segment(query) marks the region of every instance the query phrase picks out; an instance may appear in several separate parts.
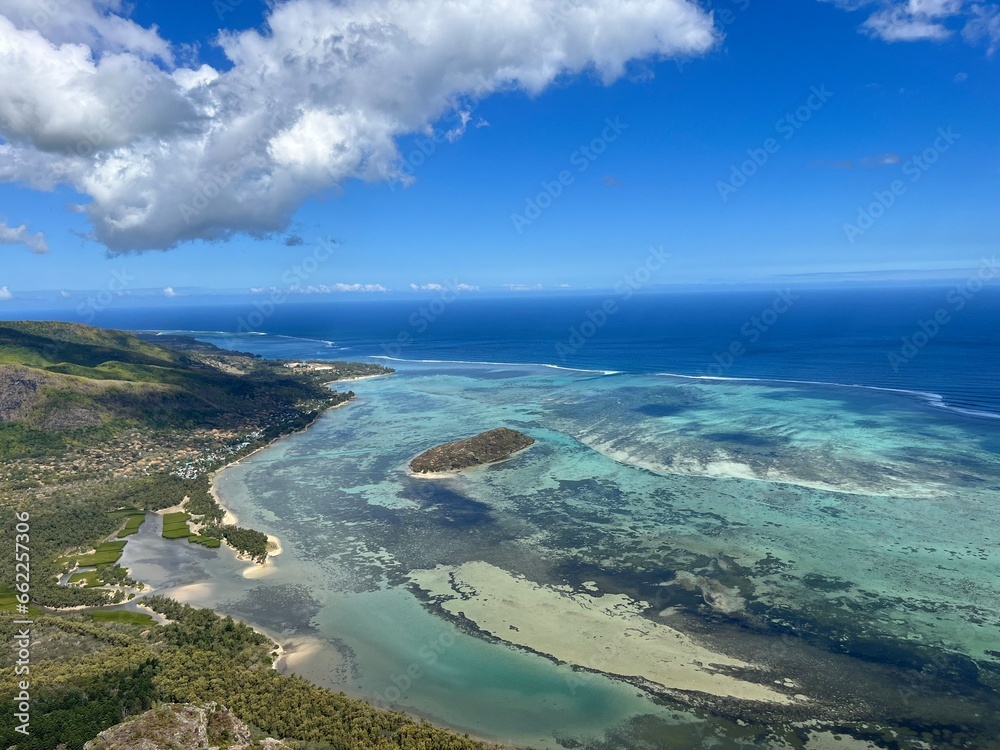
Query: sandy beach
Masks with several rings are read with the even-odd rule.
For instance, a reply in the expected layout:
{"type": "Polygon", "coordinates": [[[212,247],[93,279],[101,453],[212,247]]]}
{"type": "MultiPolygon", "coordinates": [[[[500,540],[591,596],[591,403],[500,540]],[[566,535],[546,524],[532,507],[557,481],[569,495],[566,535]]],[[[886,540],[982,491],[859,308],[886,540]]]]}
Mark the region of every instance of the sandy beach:
{"type": "Polygon", "coordinates": [[[201,601],[212,592],[212,584],[206,582],[200,583],[190,584],[173,589],[170,593],[170,598],[174,599],[182,603],[190,603],[195,602],[194,606],[200,606],[196,603],[201,601]]]}
{"type": "MultiPolygon", "coordinates": [[[[237,559],[249,563],[243,573],[244,578],[253,579],[265,577],[273,572],[272,558],[282,554],[283,548],[279,538],[271,534],[267,534],[268,542],[268,556],[263,564],[254,561],[241,553],[236,553],[237,559]]],[[[224,504],[215,487],[214,476],[218,473],[246,458],[254,453],[244,457],[228,464],[213,475],[209,490],[210,494],[224,512],[222,523],[226,525],[238,525],[238,517],[224,504]]]]}
{"type": "MultiPolygon", "coordinates": [[[[267,534],[268,540],[268,555],[263,565],[236,551],[236,558],[249,564],[243,573],[244,577],[250,579],[263,578],[272,572],[272,558],[281,554],[283,550],[280,540],[275,535],[267,534]]],[[[214,482],[210,482],[209,492],[213,498],[224,512],[222,523],[226,525],[235,525],[239,522],[237,516],[225,506],[215,489],[214,482]]],[[[182,503],[154,512],[161,517],[171,513],[180,512],[187,512],[183,504],[189,499],[185,497],[182,503]]],[[[200,532],[201,524],[189,522],[191,529],[196,533],[200,532]]],[[[241,458],[228,464],[219,471],[239,463],[241,458]]],[[[226,548],[233,549],[227,543],[226,548]]],[[[265,446],[257,450],[263,450],[265,446]]]]}
{"type": "Polygon", "coordinates": [[[411,477],[419,479],[434,479],[438,480],[443,479],[453,479],[459,476],[461,472],[415,472],[410,469],[407,463],[402,469],[411,477]]]}
{"type": "Polygon", "coordinates": [[[244,578],[251,579],[257,579],[265,577],[274,572],[273,562],[273,558],[281,554],[283,550],[279,539],[275,535],[268,534],[268,555],[263,564],[258,563],[248,558],[241,554],[237,554],[237,558],[248,563],[242,574],[244,578]]]}
{"type": "Polygon", "coordinates": [[[305,665],[310,663],[324,648],[325,642],[318,638],[306,636],[290,638],[279,644],[278,654],[274,664],[274,669],[283,674],[297,673],[305,665]]]}
{"type": "Polygon", "coordinates": [[[446,611],[467,618],[481,629],[502,640],[578,666],[608,674],[643,680],[666,688],[706,693],[714,696],[789,705],[805,697],[790,697],[766,686],[728,676],[714,667],[752,669],[755,665],[706,649],[681,632],[641,617],[642,604],[623,595],[607,594],[597,597],[541,585],[484,562],[470,562],[457,567],[442,566],[410,573],[411,581],[436,598],[446,611]]]}
{"type": "Polygon", "coordinates": [[[385,377],[393,373],[380,373],[378,374],[350,377],[342,378],[324,383],[327,385],[344,382],[351,382],[385,377]]]}

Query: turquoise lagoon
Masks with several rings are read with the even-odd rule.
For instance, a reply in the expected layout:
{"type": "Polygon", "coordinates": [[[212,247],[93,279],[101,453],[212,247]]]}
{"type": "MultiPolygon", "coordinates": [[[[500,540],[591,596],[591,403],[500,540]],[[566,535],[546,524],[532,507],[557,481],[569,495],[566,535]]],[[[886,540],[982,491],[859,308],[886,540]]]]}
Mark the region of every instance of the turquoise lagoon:
{"type": "MultiPolygon", "coordinates": [[[[1000,421],[951,412],[930,395],[845,386],[579,371],[544,366],[458,363],[395,363],[396,375],[349,384],[357,399],[217,476],[216,490],[242,523],[275,534],[284,548],[261,577],[248,579],[233,553],[168,542],[148,523],[126,548],[123,564],[165,593],[245,619],[284,640],[298,639],[321,647],[294,670],[322,684],[480,736],[540,748],[802,748],[839,735],[838,747],[990,747],[1000,732],[1000,522],[1000,421]],[[468,623],[454,622],[409,583],[409,571],[481,560],[541,583],[619,594],[647,603],[645,614],[714,648],[763,667],[752,678],[772,685],[790,679],[809,701],[783,711],[697,695],[654,696],[618,679],[592,673],[477,635],[468,623]],[[444,480],[416,479],[405,472],[408,459],[431,446],[499,426],[515,428],[535,437],[535,445],[507,461],[444,480]],[[719,590],[740,604],[735,609],[715,607],[719,590]]],[[[254,350],[270,354],[262,337],[254,350]]]]}

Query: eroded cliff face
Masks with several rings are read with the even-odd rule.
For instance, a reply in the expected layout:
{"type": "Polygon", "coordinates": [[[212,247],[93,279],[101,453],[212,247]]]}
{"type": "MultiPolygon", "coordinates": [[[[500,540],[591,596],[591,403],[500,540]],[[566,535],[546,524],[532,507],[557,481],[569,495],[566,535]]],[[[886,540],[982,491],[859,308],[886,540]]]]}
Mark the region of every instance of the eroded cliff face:
{"type": "Polygon", "coordinates": [[[413,472],[420,473],[453,472],[501,460],[535,443],[532,438],[515,430],[501,427],[464,439],[448,443],[432,448],[411,460],[410,467],[413,472]]]}

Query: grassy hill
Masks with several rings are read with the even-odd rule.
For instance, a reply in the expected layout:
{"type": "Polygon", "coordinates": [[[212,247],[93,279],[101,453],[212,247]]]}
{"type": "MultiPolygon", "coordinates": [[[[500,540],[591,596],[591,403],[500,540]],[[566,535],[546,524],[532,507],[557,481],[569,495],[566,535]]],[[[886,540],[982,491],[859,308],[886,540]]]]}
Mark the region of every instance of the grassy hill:
{"type": "Polygon", "coordinates": [[[102,329],[80,324],[42,321],[2,321],[0,325],[0,363],[28,364],[40,367],[62,363],[93,367],[107,361],[128,362],[138,364],[168,366],[189,363],[189,358],[184,354],[151,344],[128,332],[102,329]]]}
{"type": "Polygon", "coordinates": [[[293,370],[281,364],[176,337],[165,339],[176,345],[191,344],[183,351],[151,343],[131,333],[58,322],[0,322],[0,459],[7,462],[0,479],[53,481],[52,466],[41,463],[42,474],[27,472],[25,460],[64,458],[75,451],[108,470],[109,452],[119,452],[123,458],[141,460],[137,466],[129,459],[116,469],[162,470],[177,451],[193,448],[210,455],[259,431],[267,439],[304,425],[321,410],[348,397],[331,391],[323,384],[349,373],[389,371],[379,366],[348,364],[332,371],[293,370]],[[110,450],[88,451],[94,445],[110,450]]]}
{"type": "Polygon", "coordinates": [[[102,330],[75,324],[47,322],[4,322],[0,324],[0,459],[53,456],[73,447],[95,441],[108,441],[132,429],[159,432],[192,428],[238,430],[248,424],[294,416],[291,412],[316,410],[334,398],[318,379],[294,374],[283,368],[246,355],[221,353],[213,361],[224,359],[231,364],[224,371],[203,355],[181,352],[152,344],[126,332],[102,330]]]}

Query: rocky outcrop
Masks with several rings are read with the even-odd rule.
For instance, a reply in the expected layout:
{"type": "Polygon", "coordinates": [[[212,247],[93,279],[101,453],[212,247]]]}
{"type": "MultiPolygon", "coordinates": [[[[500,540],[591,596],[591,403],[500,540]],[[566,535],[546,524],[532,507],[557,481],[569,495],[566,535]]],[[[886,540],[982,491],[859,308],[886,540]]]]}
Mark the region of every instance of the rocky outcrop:
{"type": "Polygon", "coordinates": [[[705,602],[711,609],[724,614],[735,614],[743,611],[747,605],[738,588],[725,586],[717,580],[685,571],[677,571],[674,580],[663,585],[678,585],[689,591],[700,592],[705,602]]]}
{"type": "Polygon", "coordinates": [[[249,727],[224,708],[213,702],[203,705],[181,704],[167,704],[146,712],[101,732],[97,737],[84,745],[84,750],[174,750],[181,747],[187,750],[280,750],[287,747],[284,742],[270,738],[253,741],[249,727]]]}
{"type": "Polygon", "coordinates": [[[17,421],[25,418],[40,398],[39,392],[39,385],[45,382],[45,377],[27,368],[10,365],[0,366],[0,423],[10,421],[17,421]]]}
{"type": "Polygon", "coordinates": [[[501,460],[533,444],[534,440],[520,432],[506,428],[497,428],[468,438],[448,443],[432,448],[411,460],[410,467],[414,473],[452,472],[501,460]]]}

